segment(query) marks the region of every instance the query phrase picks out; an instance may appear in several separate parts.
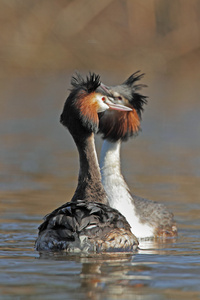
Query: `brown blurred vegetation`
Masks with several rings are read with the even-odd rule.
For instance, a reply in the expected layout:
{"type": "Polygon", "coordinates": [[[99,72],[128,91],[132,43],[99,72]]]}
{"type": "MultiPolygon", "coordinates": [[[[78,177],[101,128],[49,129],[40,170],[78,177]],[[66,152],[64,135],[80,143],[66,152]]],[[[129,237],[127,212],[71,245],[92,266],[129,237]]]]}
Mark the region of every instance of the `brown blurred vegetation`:
{"type": "Polygon", "coordinates": [[[157,70],[165,72],[175,67],[180,72],[198,73],[199,79],[200,67],[200,0],[103,0],[99,1],[87,0],[0,0],[0,24],[1,30],[0,37],[0,55],[1,63],[0,76],[38,73],[43,72],[72,71],[76,69],[87,70],[124,71],[128,74],[139,68],[147,72],[157,70]]]}
{"type": "Polygon", "coordinates": [[[148,112],[145,116],[146,124],[142,123],[142,127],[146,136],[135,145],[134,160],[132,146],[126,146],[126,158],[133,161],[129,168],[137,171],[131,173],[125,172],[131,183],[135,180],[134,174],[138,174],[135,194],[140,183],[138,194],[160,201],[160,191],[155,186],[155,182],[161,186],[163,181],[170,186],[175,182],[178,187],[180,203],[184,201],[199,201],[199,178],[187,176],[198,169],[199,154],[200,68],[200,0],[32,0],[0,0],[0,99],[2,157],[0,166],[2,174],[8,174],[1,185],[7,188],[1,194],[7,201],[0,208],[10,210],[9,200],[14,210],[21,203],[22,208],[26,207],[29,213],[42,214],[55,207],[55,201],[61,202],[65,195],[72,195],[76,185],[77,165],[69,167],[69,161],[76,162],[76,156],[70,157],[70,137],[67,142],[69,160],[66,161],[63,140],[66,133],[60,129],[59,113],[68,92],[69,82],[66,77],[72,74],[74,70],[99,72],[107,84],[114,84],[120,82],[133,72],[140,70],[146,73],[144,82],[149,86],[147,93],[149,99],[148,112]],[[25,179],[30,177],[30,185],[35,182],[45,186],[44,190],[36,190],[30,193],[30,187],[25,179]],[[172,158],[174,170],[170,165],[170,174],[160,176],[162,169],[168,169],[170,158],[163,153],[163,148],[172,158]],[[64,174],[61,179],[48,167],[55,152],[55,170],[64,174]],[[21,188],[16,195],[15,184],[21,188]],[[178,113],[184,115],[181,119],[177,117],[178,113]],[[47,159],[43,158],[43,146],[47,159]],[[28,171],[23,169],[24,164],[28,166],[28,171]],[[17,197],[18,201],[13,203],[13,199],[17,197]],[[154,142],[156,151],[151,146],[154,142]],[[159,142],[154,138],[158,135],[159,142]],[[164,140],[164,146],[159,148],[164,140]],[[70,170],[68,174],[65,168],[70,170]]]}

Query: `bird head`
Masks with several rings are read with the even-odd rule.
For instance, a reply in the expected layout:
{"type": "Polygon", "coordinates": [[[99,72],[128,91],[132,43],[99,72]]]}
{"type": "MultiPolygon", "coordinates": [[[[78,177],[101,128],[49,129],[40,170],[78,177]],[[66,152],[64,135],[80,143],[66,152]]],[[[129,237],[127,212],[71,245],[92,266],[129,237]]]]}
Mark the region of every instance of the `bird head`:
{"type": "Polygon", "coordinates": [[[70,132],[74,135],[81,136],[81,133],[86,132],[90,133],[92,132],[97,133],[99,126],[99,116],[98,114],[110,109],[125,110],[130,110],[130,108],[114,103],[110,93],[105,90],[107,89],[99,89],[101,84],[100,80],[100,76],[93,73],[90,73],[85,79],[78,73],[72,77],[71,82],[72,87],[69,95],[64,105],[63,111],[60,118],[61,123],[68,128],[70,132]]]}
{"type": "Polygon", "coordinates": [[[144,104],[147,104],[147,97],[140,94],[139,92],[142,88],[147,86],[140,84],[136,84],[144,75],[138,71],[132,75],[120,85],[108,87],[103,84],[100,85],[100,89],[105,90],[114,99],[114,103],[125,106],[132,109],[129,111],[106,111],[99,114],[99,131],[103,136],[103,138],[114,142],[120,139],[124,141],[130,137],[138,134],[138,132],[140,129],[140,122],[144,104]]]}

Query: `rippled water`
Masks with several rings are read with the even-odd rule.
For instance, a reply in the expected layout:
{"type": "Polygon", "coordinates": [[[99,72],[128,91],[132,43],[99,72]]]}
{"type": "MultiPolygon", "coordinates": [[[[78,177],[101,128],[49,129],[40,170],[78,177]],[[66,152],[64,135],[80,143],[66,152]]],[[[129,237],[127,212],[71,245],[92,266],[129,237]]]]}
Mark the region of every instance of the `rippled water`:
{"type": "MultiPolygon", "coordinates": [[[[1,238],[0,249],[0,299],[154,299],[200,299],[200,201],[200,161],[199,157],[200,143],[199,135],[200,125],[199,119],[200,105],[196,103],[195,109],[190,108],[183,98],[177,100],[177,94],[171,93],[174,97],[167,104],[169,92],[160,102],[159,93],[153,84],[149,92],[152,99],[145,112],[142,125],[143,130],[137,138],[123,145],[122,154],[122,165],[123,171],[132,191],[141,196],[165,203],[175,215],[179,230],[178,238],[164,242],[160,241],[147,241],[141,243],[139,252],[134,254],[96,255],[54,255],[40,254],[34,250],[34,242],[37,235],[37,228],[45,214],[67,201],[72,196],[76,183],[78,170],[77,153],[70,135],[59,123],[59,117],[67,92],[67,76],[25,79],[21,78],[2,85],[1,94],[2,103],[0,123],[1,146],[0,153],[0,208],[0,234],[1,238]]],[[[98,152],[102,141],[97,139],[98,152]]]]}

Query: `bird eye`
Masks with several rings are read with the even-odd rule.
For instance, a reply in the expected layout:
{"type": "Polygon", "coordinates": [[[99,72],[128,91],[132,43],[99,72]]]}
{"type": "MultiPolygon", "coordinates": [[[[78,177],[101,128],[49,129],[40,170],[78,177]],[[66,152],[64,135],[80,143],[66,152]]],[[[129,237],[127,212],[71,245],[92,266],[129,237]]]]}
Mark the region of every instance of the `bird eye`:
{"type": "Polygon", "coordinates": [[[105,101],[107,99],[104,97],[102,97],[102,101],[105,101]]]}
{"type": "Polygon", "coordinates": [[[122,97],[120,96],[117,97],[119,98],[117,99],[122,100],[122,97]]]}

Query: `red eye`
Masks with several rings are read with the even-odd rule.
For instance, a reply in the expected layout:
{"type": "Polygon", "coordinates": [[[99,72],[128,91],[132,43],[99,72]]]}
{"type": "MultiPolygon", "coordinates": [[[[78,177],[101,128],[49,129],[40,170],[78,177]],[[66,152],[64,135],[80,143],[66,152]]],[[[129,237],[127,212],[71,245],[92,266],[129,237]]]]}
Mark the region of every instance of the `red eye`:
{"type": "Polygon", "coordinates": [[[102,101],[105,101],[107,99],[104,97],[102,97],[102,101]]]}

